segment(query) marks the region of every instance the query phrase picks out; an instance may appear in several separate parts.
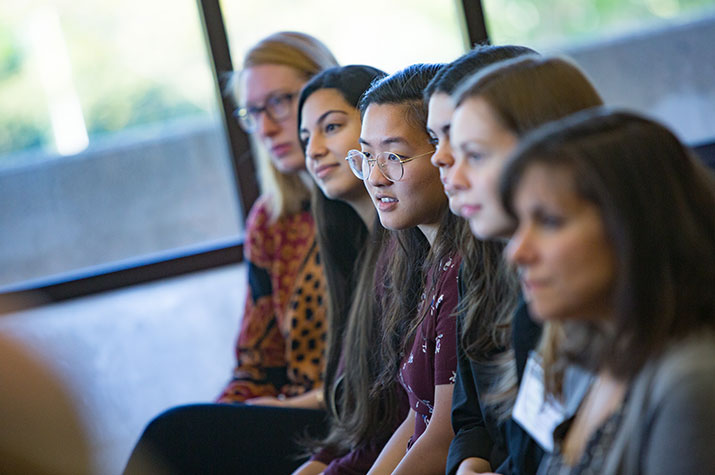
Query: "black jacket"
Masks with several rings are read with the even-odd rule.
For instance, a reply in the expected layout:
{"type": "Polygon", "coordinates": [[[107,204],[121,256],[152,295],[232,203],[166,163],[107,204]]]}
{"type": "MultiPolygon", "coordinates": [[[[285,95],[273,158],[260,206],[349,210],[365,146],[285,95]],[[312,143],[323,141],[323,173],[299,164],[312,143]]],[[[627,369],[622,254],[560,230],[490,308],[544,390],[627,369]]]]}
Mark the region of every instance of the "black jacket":
{"type": "MultiPolygon", "coordinates": [[[[469,360],[459,342],[464,315],[459,315],[457,328],[458,350],[457,376],[453,393],[452,412],[452,423],[455,435],[449,449],[446,470],[447,475],[454,474],[463,460],[469,457],[476,457],[488,460],[493,470],[503,475],[531,474],[536,473],[543,454],[542,450],[517,423],[510,419],[500,423],[496,419],[484,406],[479,397],[487,391],[494,377],[485,365],[469,360]]],[[[512,340],[516,361],[519,383],[522,376],[530,350],[534,349],[538,343],[541,333],[541,327],[530,318],[525,302],[521,301],[514,315],[512,326],[512,340]]]]}

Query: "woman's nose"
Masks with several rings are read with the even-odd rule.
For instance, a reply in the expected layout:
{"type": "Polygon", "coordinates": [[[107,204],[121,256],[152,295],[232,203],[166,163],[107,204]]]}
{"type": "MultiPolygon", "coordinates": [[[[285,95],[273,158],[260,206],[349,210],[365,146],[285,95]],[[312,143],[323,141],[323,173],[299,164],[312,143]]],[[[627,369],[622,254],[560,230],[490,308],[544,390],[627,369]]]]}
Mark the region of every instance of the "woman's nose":
{"type": "Polygon", "coordinates": [[[281,129],[280,124],[272,119],[264,110],[257,119],[257,123],[256,132],[260,138],[265,138],[272,137],[279,133],[281,129]]]}
{"type": "Polygon", "coordinates": [[[370,166],[370,170],[368,175],[366,178],[367,183],[373,186],[386,186],[392,183],[384,174],[376,162],[372,162],[370,166]]]}
{"type": "Polygon", "coordinates": [[[509,240],[506,249],[506,257],[509,262],[520,267],[526,266],[533,262],[535,255],[533,241],[533,234],[527,226],[519,224],[516,231],[509,240]]]}
{"type": "Polygon", "coordinates": [[[442,170],[450,168],[454,163],[454,159],[451,153],[451,150],[448,143],[444,143],[439,145],[432,156],[430,160],[432,164],[442,170]]]}
{"type": "Polygon", "coordinates": [[[322,139],[317,136],[312,136],[308,141],[306,148],[306,157],[307,157],[313,160],[317,160],[323,157],[327,154],[327,150],[322,139]]]}

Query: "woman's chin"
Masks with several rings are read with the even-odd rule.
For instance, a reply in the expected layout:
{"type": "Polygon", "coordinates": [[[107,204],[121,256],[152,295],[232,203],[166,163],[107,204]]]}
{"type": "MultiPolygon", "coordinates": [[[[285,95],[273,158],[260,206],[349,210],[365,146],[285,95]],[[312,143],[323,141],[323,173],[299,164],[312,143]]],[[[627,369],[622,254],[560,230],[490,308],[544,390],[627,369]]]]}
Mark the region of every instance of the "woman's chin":
{"type": "Polygon", "coordinates": [[[303,154],[292,154],[288,156],[280,157],[273,157],[272,161],[277,170],[281,173],[286,174],[294,174],[299,172],[305,170],[305,160],[303,154]]]}

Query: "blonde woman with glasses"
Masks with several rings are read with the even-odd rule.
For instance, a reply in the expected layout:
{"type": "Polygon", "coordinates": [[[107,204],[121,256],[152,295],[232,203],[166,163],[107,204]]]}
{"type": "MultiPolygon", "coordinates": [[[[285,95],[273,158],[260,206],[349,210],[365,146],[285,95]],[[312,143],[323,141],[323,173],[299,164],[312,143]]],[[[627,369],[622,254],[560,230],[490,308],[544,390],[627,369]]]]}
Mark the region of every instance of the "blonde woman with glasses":
{"type": "Polygon", "coordinates": [[[245,257],[249,268],[249,288],[236,349],[237,363],[231,380],[220,395],[218,402],[245,402],[262,405],[310,408],[319,409],[322,382],[325,324],[324,280],[315,235],[315,224],[309,209],[310,195],[304,179],[305,157],[298,137],[297,100],[301,88],[313,75],[338,63],[323,44],[308,35],[291,32],[283,32],[269,36],[250,49],[244,60],[242,71],[235,74],[233,84],[239,107],[235,114],[244,130],[250,134],[257,154],[261,195],[250,211],[246,223],[245,257]]]}
{"type": "Polygon", "coordinates": [[[266,37],[251,48],[245,56],[242,70],[233,76],[232,87],[239,106],[235,114],[244,130],[250,134],[258,165],[261,194],[247,217],[244,253],[249,275],[245,306],[235,350],[237,362],[231,379],[218,398],[219,403],[183,406],[164,412],[148,425],[130,458],[125,474],[143,473],[148,464],[173,474],[214,473],[289,473],[299,462],[300,450],[294,435],[308,431],[317,436],[324,426],[322,406],[322,378],[326,332],[325,282],[317,244],[315,224],[310,209],[309,177],[305,177],[305,157],[298,137],[297,100],[301,89],[315,74],[338,64],[328,48],[312,36],[295,32],[281,32],[266,37]],[[274,445],[267,449],[267,436],[274,445]]]}

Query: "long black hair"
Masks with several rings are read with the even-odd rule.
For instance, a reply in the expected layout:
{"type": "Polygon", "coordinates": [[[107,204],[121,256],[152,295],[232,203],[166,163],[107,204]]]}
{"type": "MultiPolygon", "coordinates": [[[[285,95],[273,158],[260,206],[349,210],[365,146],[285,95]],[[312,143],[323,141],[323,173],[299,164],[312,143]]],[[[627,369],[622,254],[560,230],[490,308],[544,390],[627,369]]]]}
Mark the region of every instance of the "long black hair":
{"type": "MultiPolygon", "coordinates": [[[[333,404],[333,387],[343,347],[342,343],[354,290],[357,284],[359,269],[364,260],[363,256],[369,233],[361,218],[351,205],[340,200],[328,198],[315,186],[312,198],[312,207],[316,222],[318,242],[325,274],[328,299],[327,313],[328,329],[328,352],[325,371],[324,398],[330,408],[333,404]]],[[[349,65],[347,66],[330,68],[314,76],[302,89],[298,101],[298,120],[299,128],[302,121],[302,109],[308,98],[317,91],[325,89],[332,89],[340,93],[347,103],[357,109],[361,97],[374,81],[387,75],[375,67],[363,65],[349,65]]],[[[304,151],[307,145],[301,141],[304,151]]]]}
{"type": "MultiPolygon", "coordinates": [[[[344,202],[327,198],[316,186],[312,198],[322,258],[326,275],[329,303],[327,312],[329,325],[328,354],[325,375],[324,396],[331,421],[331,427],[327,437],[321,441],[308,440],[303,442],[310,448],[326,448],[337,454],[343,454],[362,444],[378,440],[386,441],[390,437],[396,418],[393,413],[398,404],[393,393],[375,404],[369,398],[369,384],[376,369],[376,361],[360,349],[365,348],[368,342],[374,342],[379,333],[378,320],[380,313],[377,307],[375,269],[390,234],[380,225],[376,214],[371,233],[351,205],[344,202]],[[346,369],[343,378],[337,381],[341,361],[346,369]]],[[[302,90],[299,98],[298,123],[301,123],[303,105],[312,94],[323,89],[333,89],[339,92],[347,103],[357,108],[361,97],[373,82],[387,76],[384,72],[369,66],[351,65],[327,70],[315,76],[302,90]]]]}
{"type": "MultiPolygon", "coordinates": [[[[411,341],[423,317],[417,313],[420,298],[424,290],[426,271],[456,252],[456,244],[468,231],[464,221],[449,212],[446,199],[440,217],[438,231],[432,247],[418,227],[392,232],[396,237],[395,251],[390,258],[386,296],[382,305],[383,315],[380,322],[381,329],[381,342],[379,346],[380,366],[372,387],[375,397],[389,390],[397,383],[398,368],[402,355],[411,341]]],[[[424,91],[428,84],[444,66],[440,64],[417,64],[404,69],[374,84],[361,100],[360,107],[362,114],[372,104],[391,104],[404,106],[406,122],[423,133],[426,142],[430,140],[426,130],[428,107],[424,97],[424,91]]]]}

